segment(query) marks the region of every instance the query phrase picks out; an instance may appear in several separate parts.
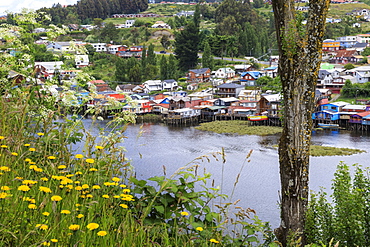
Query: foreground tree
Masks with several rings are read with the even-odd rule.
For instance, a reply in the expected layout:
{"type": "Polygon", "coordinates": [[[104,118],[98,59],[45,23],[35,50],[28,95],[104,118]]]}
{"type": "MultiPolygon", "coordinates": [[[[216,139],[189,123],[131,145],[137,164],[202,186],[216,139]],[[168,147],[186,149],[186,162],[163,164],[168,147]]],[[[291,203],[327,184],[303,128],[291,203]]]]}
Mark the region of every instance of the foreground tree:
{"type": "Polygon", "coordinates": [[[279,72],[282,85],[284,105],[283,118],[283,132],[279,144],[279,154],[281,189],[281,226],[274,231],[277,237],[284,247],[291,241],[300,242],[303,246],[306,241],[304,236],[305,214],[308,202],[309,163],[312,122],[311,116],[314,108],[314,100],[317,78],[321,60],[322,43],[325,27],[325,22],[330,0],[310,0],[309,5],[309,10],[306,27],[295,11],[294,0],[272,0],[279,51],[279,72]]]}

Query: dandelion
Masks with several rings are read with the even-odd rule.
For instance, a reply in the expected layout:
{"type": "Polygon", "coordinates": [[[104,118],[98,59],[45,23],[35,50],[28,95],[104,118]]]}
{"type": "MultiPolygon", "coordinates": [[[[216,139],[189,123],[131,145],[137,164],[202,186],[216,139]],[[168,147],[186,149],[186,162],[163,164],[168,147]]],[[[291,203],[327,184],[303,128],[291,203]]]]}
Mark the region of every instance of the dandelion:
{"type": "Polygon", "coordinates": [[[84,215],[83,214],[79,214],[75,217],[79,218],[79,219],[84,217],[84,215]]]}
{"type": "Polygon", "coordinates": [[[29,148],[29,151],[32,152],[36,151],[36,149],[34,148],[29,148]]]}
{"type": "Polygon", "coordinates": [[[112,181],[117,182],[121,181],[119,180],[121,179],[117,177],[113,177],[112,180],[112,181]]]}
{"type": "Polygon", "coordinates": [[[89,223],[87,226],[88,229],[91,230],[97,229],[99,226],[99,224],[95,223],[89,223]]]}
{"type": "Polygon", "coordinates": [[[108,199],[109,197],[109,195],[105,194],[103,195],[102,196],[102,197],[108,199]]]}
{"type": "Polygon", "coordinates": [[[27,162],[31,162],[32,160],[29,158],[27,158],[23,161],[27,162]]]}
{"type": "Polygon", "coordinates": [[[40,132],[36,134],[39,136],[44,136],[44,133],[40,132]]]}
{"type": "Polygon", "coordinates": [[[126,204],[120,204],[119,206],[125,209],[129,208],[128,207],[128,205],[126,204]]]}
{"type": "Polygon", "coordinates": [[[60,165],[59,164],[58,169],[65,169],[66,167],[66,165],[60,165]]]}
{"type": "Polygon", "coordinates": [[[29,204],[28,207],[30,209],[35,209],[38,207],[34,204],[29,204]]]}
{"type": "Polygon", "coordinates": [[[35,169],[34,167],[34,171],[38,172],[42,172],[44,170],[41,168],[36,167],[35,169]]]}
{"type": "Polygon", "coordinates": [[[189,213],[184,211],[180,213],[182,214],[180,215],[184,216],[188,216],[189,214],[189,213]]]}
{"type": "Polygon", "coordinates": [[[10,190],[10,187],[6,186],[1,186],[0,189],[6,191],[10,190]]]}
{"type": "Polygon", "coordinates": [[[95,162],[94,159],[89,158],[89,159],[84,160],[88,163],[93,164],[95,162]]]}
{"type": "Polygon", "coordinates": [[[107,235],[107,232],[105,231],[100,231],[96,234],[99,236],[103,236],[107,235]]]}
{"type": "Polygon", "coordinates": [[[105,148],[102,146],[95,146],[96,149],[101,150],[105,148]]]}
{"type": "Polygon", "coordinates": [[[123,189],[122,192],[125,193],[129,193],[130,191],[130,189],[123,189]]]}
{"type": "Polygon", "coordinates": [[[198,231],[202,231],[205,230],[201,227],[196,227],[196,230],[198,231]]]}
{"type": "Polygon", "coordinates": [[[26,180],[22,181],[22,184],[28,185],[32,185],[37,183],[37,181],[33,180],[26,180]]]}
{"type": "Polygon", "coordinates": [[[77,154],[76,153],[75,158],[80,159],[84,157],[82,154],[77,154]]]}
{"type": "Polygon", "coordinates": [[[48,178],[44,177],[42,177],[41,180],[46,182],[46,181],[50,180],[48,178]]]}
{"type": "Polygon", "coordinates": [[[2,140],[6,138],[4,136],[0,136],[0,140],[2,140]]]}
{"type": "Polygon", "coordinates": [[[23,145],[26,147],[28,147],[32,144],[27,143],[23,145]]]}
{"type": "Polygon", "coordinates": [[[45,241],[45,242],[42,243],[43,246],[50,246],[50,242],[45,241]]]}
{"type": "Polygon", "coordinates": [[[85,198],[93,198],[93,195],[89,194],[85,196],[87,197],[85,198]]]}
{"type": "Polygon", "coordinates": [[[82,175],[82,172],[79,171],[74,174],[76,175],[82,175]]]}
{"type": "Polygon", "coordinates": [[[114,195],[113,198],[120,198],[120,196],[118,195],[114,195]]]}
{"type": "Polygon", "coordinates": [[[6,166],[5,166],[1,166],[0,169],[1,171],[5,171],[8,172],[12,170],[8,167],[6,166]]]}
{"type": "Polygon", "coordinates": [[[55,243],[58,242],[58,239],[50,239],[50,241],[55,243]]]}
{"type": "Polygon", "coordinates": [[[51,160],[53,160],[57,158],[54,156],[48,156],[47,158],[51,160]]]}
{"type": "Polygon", "coordinates": [[[68,210],[63,210],[62,209],[61,214],[70,214],[72,212],[68,210]]]}
{"type": "Polygon", "coordinates": [[[29,168],[30,169],[32,170],[37,169],[37,166],[35,165],[30,165],[29,168]]]}
{"type": "Polygon", "coordinates": [[[44,224],[38,224],[35,226],[41,230],[47,230],[49,228],[48,225],[44,224]]]}
{"type": "Polygon", "coordinates": [[[102,188],[98,185],[94,185],[93,184],[92,189],[100,189],[102,188]]]}
{"type": "Polygon", "coordinates": [[[81,186],[77,186],[76,185],[75,190],[79,191],[83,189],[82,188],[81,186]]]}
{"type": "Polygon", "coordinates": [[[122,188],[126,188],[127,186],[123,184],[121,184],[120,187],[122,188]]]}
{"type": "Polygon", "coordinates": [[[95,168],[90,168],[89,171],[96,172],[94,171],[99,171],[95,168]]]}
{"type": "Polygon", "coordinates": [[[49,212],[43,212],[42,215],[47,216],[51,215],[50,214],[49,212]]]}
{"type": "Polygon", "coordinates": [[[0,199],[5,199],[9,194],[5,192],[0,192],[0,199]]]}
{"type": "Polygon", "coordinates": [[[6,145],[1,145],[0,147],[3,148],[8,148],[8,146],[6,145]]]}
{"type": "Polygon", "coordinates": [[[18,153],[14,152],[12,152],[11,155],[16,156],[18,156],[18,153]]]}
{"type": "Polygon", "coordinates": [[[69,226],[69,229],[75,231],[79,230],[80,229],[80,225],[74,224],[73,224],[69,226]]]}
{"type": "Polygon", "coordinates": [[[82,189],[88,189],[89,187],[89,185],[88,184],[84,184],[80,187],[82,187],[82,189]]]}
{"type": "Polygon", "coordinates": [[[62,199],[62,197],[57,195],[55,195],[51,197],[51,200],[54,201],[61,201],[62,199]]]}
{"type": "Polygon", "coordinates": [[[18,187],[18,190],[25,192],[29,191],[30,189],[31,188],[27,185],[22,185],[18,187]]]}
{"type": "Polygon", "coordinates": [[[210,239],[209,241],[213,243],[218,243],[220,242],[215,239],[210,239]]]}
{"type": "Polygon", "coordinates": [[[51,193],[52,192],[50,188],[42,186],[41,187],[40,185],[39,190],[46,193],[51,193]]]}

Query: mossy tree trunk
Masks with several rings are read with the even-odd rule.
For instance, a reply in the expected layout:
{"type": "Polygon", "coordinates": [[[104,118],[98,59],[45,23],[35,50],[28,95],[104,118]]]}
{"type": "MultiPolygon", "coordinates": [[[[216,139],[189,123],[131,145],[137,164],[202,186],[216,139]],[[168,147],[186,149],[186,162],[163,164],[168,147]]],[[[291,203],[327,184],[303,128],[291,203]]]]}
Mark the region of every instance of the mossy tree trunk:
{"type": "Polygon", "coordinates": [[[281,189],[281,225],[274,231],[280,241],[285,247],[289,241],[302,241],[301,245],[305,244],[304,232],[305,214],[308,202],[309,188],[309,153],[312,125],[312,113],[314,109],[315,90],[322,54],[322,43],[325,27],[325,22],[330,0],[310,0],[307,24],[303,25],[301,16],[295,12],[294,0],[272,0],[273,6],[279,51],[279,74],[281,78],[284,104],[283,117],[283,131],[279,145],[279,154],[281,189]]]}

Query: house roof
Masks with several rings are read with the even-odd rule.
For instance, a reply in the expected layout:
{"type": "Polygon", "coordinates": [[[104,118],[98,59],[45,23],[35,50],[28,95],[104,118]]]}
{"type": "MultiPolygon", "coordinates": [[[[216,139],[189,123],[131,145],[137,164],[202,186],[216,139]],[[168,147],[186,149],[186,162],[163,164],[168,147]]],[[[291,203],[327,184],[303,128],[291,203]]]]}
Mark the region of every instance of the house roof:
{"type": "Polygon", "coordinates": [[[107,84],[102,80],[94,80],[90,81],[90,83],[95,84],[107,84]]]}
{"type": "Polygon", "coordinates": [[[357,116],[364,117],[370,115],[370,112],[368,111],[364,111],[366,112],[357,113],[350,116],[357,116]]]}
{"type": "Polygon", "coordinates": [[[207,72],[207,71],[211,69],[207,68],[200,68],[202,69],[197,69],[189,70],[189,72],[192,72],[198,74],[203,74],[207,72]]]}
{"type": "Polygon", "coordinates": [[[165,79],[167,80],[162,80],[167,83],[172,83],[177,81],[173,79],[165,79]]]}
{"type": "Polygon", "coordinates": [[[340,50],[336,53],[335,57],[350,57],[354,56],[357,52],[356,50],[340,50]]]}
{"type": "Polygon", "coordinates": [[[249,72],[245,72],[241,73],[241,77],[243,77],[248,74],[254,78],[254,79],[258,79],[258,78],[261,73],[260,71],[247,71],[249,72]]]}
{"type": "Polygon", "coordinates": [[[220,98],[217,100],[221,100],[225,102],[232,102],[239,101],[237,98],[233,97],[228,97],[226,98],[220,98]]]}
{"type": "Polygon", "coordinates": [[[366,105],[354,105],[351,104],[347,105],[342,108],[343,110],[347,109],[360,110],[364,110],[366,109],[366,105]]]}
{"type": "Polygon", "coordinates": [[[218,85],[217,88],[244,88],[245,86],[239,84],[233,83],[223,83],[225,84],[218,85]]]}
{"type": "Polygon", "coordinates": [[[271,94],[267,95],[262,95],[262,97],[264,97],[267,101],[271,102],[276,101],[280,101],[282,98],[281,94],[271,94]]]}

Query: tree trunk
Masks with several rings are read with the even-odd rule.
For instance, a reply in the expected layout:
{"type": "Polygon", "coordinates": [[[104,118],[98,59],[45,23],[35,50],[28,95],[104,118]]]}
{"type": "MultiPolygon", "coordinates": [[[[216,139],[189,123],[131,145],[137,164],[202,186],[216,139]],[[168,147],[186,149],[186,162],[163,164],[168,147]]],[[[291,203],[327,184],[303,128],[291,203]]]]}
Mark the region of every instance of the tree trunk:
{"type": "Polygon", "coordinates": [[[315,92],[318,73],[321,61],[322,43],[324,32],[326,16],[330,0],[310,0],[307,24],[303,25],[301,20],[295,11],[294,0],[272,0],[275,19],[276,31],[279,48],[279,73],[282,84],[283,98],[283,132],[279,144],[279,154],[281,189],[281,225],[274,231],[278,239],[285,247],[291,241],[300,242],[303,246],[305,242],[304,234],[305,216],[308,200],[309,164],[312,123],[312,114],[315,103],[315,92]]]}

